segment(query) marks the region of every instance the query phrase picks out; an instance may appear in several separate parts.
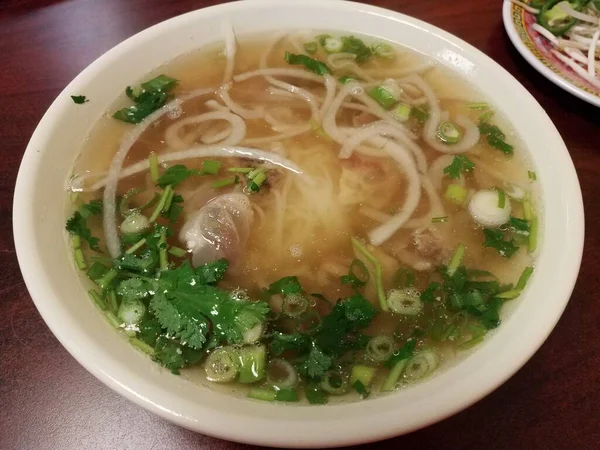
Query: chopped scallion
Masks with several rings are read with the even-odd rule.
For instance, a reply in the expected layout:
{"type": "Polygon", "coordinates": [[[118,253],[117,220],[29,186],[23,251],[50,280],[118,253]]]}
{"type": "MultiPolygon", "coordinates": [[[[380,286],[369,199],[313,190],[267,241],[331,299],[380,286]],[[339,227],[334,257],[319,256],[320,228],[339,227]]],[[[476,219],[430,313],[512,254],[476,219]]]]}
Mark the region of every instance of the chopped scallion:
{"type": "Polygon", "coordinates": [[[137,338],[133,337],[132,336],[129,340],[129,341],[133,346],[139,349],[145,353],[149,355],[153,355],[154,354],[154,350],[151,346],[137,338]]]}
{"type": "Polygon", "coordinates": [[[261,171],[253,177],[248,185],[250,191],[254,192],[258,192],[263,183],[266,181],[267,177],[265,172],[261,171]]]}
{"type": "Polygon", "coordinates": [[[386,59],[393,59],[395,56],[395,52],[394,48],[390,45],[386,43],[378,42],[372,43],[372,52],[377,56],[386,59]]]}
{"type": "Polygon", "coordinates": [[[401,103],[397,105],[392,114],[394,118],[395,119],[401,122],[405,122],[408,121],[411,115],[411,109],[412,109],[411,105],[405,103],[401,103]]]}
{"type": "Polygon", "coordinates": [[[373,266],[378,299],[379,299],[379,303],[382,310],[387,311],[389,308],[383,285],[382,263],[368,250],[366,246],[357,239],[353,237],[351,239],[354,249],[369,261],[373,266]]]}
{"type": "Polygon", "coordinates": [[[491,119],[495,114],[495,110],[491,109],[489,109],[481,114],[479,117],[479,121],[480,123],[484,123],[491,119]]]}
{"type": "Polygon", "coordinates": [[[217,174],[222,164],[218,161],[210,160],[204,160],[202,163],[202,172],[205,174],[209,175],[213,175],[217,174]]]}
{"type": "Polygon", "coordinates": [[[466,251],[465,245],[461,243],[455,251],[447,268],[447,275],[451,277],[453,276],[461,264],[465,254],[465,249],[466,251]]]}
{"type": "Polygon", "coordinates": [[[504,209],[506,205],[506,197],[505,192],[501,189],[497,189],[498,196],[498,200],[497,207],[501,209],[504,209]]]}
{"type": "Polygon", "coordinates": [[[339,78],[338,79],[339,82],[343,84],[345,84],[349,82],[358,81],[355,77],[350,76],[346,75],[339,78]]]}
{"type": "Polygon", "coordinates": [[[533,171],[528,171],[528,175],[530,180],[535,181],[537,180],[537,176],[535,172],[533,171]]]}
{"type": "Polygon", "coordinates": [[[255,170],[254,168],[250,167],[232,167],[225,170],[232,173],[237,173],[248,174],[255,170]]]}
{"type": "Polygon", "coordinates": [[[389,109],[393,107],[398,101],[390,91],[381,86],[376,86],[368,92],[368,95],[376,101],[385,109],[389,109]]]}
{"type": "Polygon", "coordinates": [[[105,310],[106,306],[104,300],[100,294],[95,290],[91,288],[88,292],[89,297],[94,301],[101,310],[105,310]]]}
{"type": "Polygon", "coordinates": [[[330,37],[326,37],[323,41],[323,46],[325,50],[329,53],[336,53],[341,52],[343,47],[343,43],[341,39],[329,36],[330,37]]]}
{"type": "Polygon", "coordinates": [[[147,239],[143,238],[140,240],[125,251],[125,254],[132,254],[134,253],[141,248],[146,244],[146,240],[147,239]]]}
{"type": "Polygon", "coordinates": [[[152,181],[155,182],[158,180],[159,176],[159,171],[158,158],[155,152],[151,152],[149,156],[149,168],[152,181]]]}
{"type": "Polygon", "coordinates": [[[432,218],[431,222],[434,223],[444,223],[448,221],[448,216],[442,216],[440,217],[436,217],[432,218]]]}
{"type": "Polygon", "coordinates": [[[303,48],[304,46],[304,50],[309,54],[312,55],[316,53],[318,49],[318,43],[314,41],[312,41],[310,42],[304,43],[303,48]]]}
{"type": "Polygon", "coordinates": [[[528,243],[528,250],[531,254],[536,250],[538,242],[538,219],[535,214],[530,220],[530,229],[528,243]]]}
{"type": "Polygon", "coordinates": [[[234,185],[239,183],[239,176],[235,175],[237,176],[227,178],[220,180],[214,181],[216,182],[211,183],[211,187],[215,189],[234,185]]]}
{"type": "Polygon", "coordinates": [[[455,144],[459,142],[462,137],[462,132],[460,128],[455,124],[449,121],[445,121],[440,124],[438,128],[437,135],[439,140],[446,144],[455,144]]]}
{"type": "Polygon", "coordinates": [[[170,246],[168,253],[178,258],[182,258],[187,256],[188,252],[185,250],[181,248],[174,246],[170,246]]]}
{"type": "Polygon", "coordinates": [[[486,110],[490,108],[489,104],[485,102],[474,102],[472,103],[467,103],[466,106],[468,109],[477,110],[486,110]]]}
{"type": "Polygon", "coordinates": [[[445,192],[444,197],[448,200],[457,205],[463,205],[467,197],[468,193],[467,189],[459,184],[449,184],[445,192]]]}
{"type": "Polygon", "coordinates": [[[168,199],[170,196],[173,189],[171,185],[167,185],[164,190],[160,198],[158,203],[149,219],[149,223],[153,223],[158,217],[163,210],[166,204],[168,199]]]}
{"type": "Polygon", "coordinates": [[[159,253],[160,269],[163,271],[168,269],[168,262],[167,243],[166,228],[162,227],[160,233],[160,237],[158,242],[159,246],[159,253]]]}

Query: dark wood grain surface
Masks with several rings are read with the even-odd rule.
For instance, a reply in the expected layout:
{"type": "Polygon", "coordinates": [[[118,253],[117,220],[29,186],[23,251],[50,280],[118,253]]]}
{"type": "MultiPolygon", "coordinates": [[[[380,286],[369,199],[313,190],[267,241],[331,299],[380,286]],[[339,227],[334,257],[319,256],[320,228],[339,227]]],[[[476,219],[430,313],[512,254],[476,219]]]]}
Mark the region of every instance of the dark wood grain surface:
{"type": "MultiPolygon", "coordinates": [[[[120,397],[87,373],[61,346],[42,321],[27,292],[17,264],[11,230],[12,198],[18,167],[30,135],[53,99],[82,69],[114,45],[145,28],[176,15],[219,2],[203,0],[0,0],[0,450],[28,449],[239,449],[247,447],[195,434],[167,423],[120,397]]],[[[534,357],[508,382],[479,403],[452,418],[412,434],[376,444],[375,448],[427,449],[600,449],[600,242],[597,227],[600,222],[600,147],[599,138],[600,111],[558,89],[529,66],[512,47],[502,27],[500,0],[379,0],[372,3],[409,14],[441,27],[481,49],[518,78],[548,112],[567,143],[579,175],[585,203],[587,236],[582,270],[571,301],[554,332],[534,357]]]]}

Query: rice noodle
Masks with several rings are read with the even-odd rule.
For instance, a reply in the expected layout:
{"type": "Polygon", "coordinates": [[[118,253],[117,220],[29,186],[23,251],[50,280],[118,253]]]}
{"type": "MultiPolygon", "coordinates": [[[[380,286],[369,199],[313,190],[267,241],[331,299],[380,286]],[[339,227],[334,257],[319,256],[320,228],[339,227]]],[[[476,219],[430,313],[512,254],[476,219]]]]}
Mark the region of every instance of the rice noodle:
{"type": "Polygon", "coordinates": [[[259,119],[263,118],[264,112],[264,108],[260,107],[256,109],[250,110],[245,108],[233,101],[229,94],[229,90],[231,87],[231,83],[227,83],[219,88],[218,93],[223,100],[225,104],[231,111],[247,120],[252,119],[259,119]]]}
{"type": "MultiPolygon", "coordinates": [[[[180,131],[185,127],[191,125],[196,125],[204,122],[216,120],[223,120],[229,122],[231,126],[228,133],[223,133],[221,145],[237,145],[244,139],[246,132],[246,123],[238,116],[229,112],[217,111],[212,111],[180,120],[168,127],[165,133],[165,142],[171,148],[180,150],[188,147],[194,143],[180,138],[180,131]]],[[[213,143],[218,141],[213,139],[213,143]]]]}
{"type": "Polygon", "coordinates": [[[248,138],[244,139],[243,143],[247,145],[252,145],[265,144],[287,139],[298,136],[307,132],[312,129],[311,125],[303,125],[276,135],[264,137],[256,138],[248,138]]]}
{"type": "Polygon", "coordinates": [[[462,138],[458,143],[450,145],[445,144],[437,139],[437,131],[440,124],[442,113],[438,104],[438,100],[430,86],[421,78],[416,75],[412,75],[410,79],[423,93],[428,99],[429,109],[429,117],[426,122],[423,131],[423,136],[428,145],[438,151],[444,153],[455,154],[467,152],[479,142],[480,136],[478,126],[465,116],[459,115],[455,117],[456,124],[462,127],[466,130],[462,138]]]}
{"type": "Polygon", "coordinates": [[[106,186],[103,196],[103,225],[106,241],[106,245],[110,255],[114,258],[118,257],[121,251],[116,221],[116,200],[117,186],[122,166],[131,148],[148,127],[165,115],[168,115],[172,110],[173,105],[180,107],[184,101],[214,92],[214,88],[206,88],[196,90],[173,101],[148,116],[138,124],[125,136],[113,158],[109,167],[108,173],[103,185],[106,186]]]}
{"type": "MultiPolygon", "coordinates": [[[[190,159],[210,157],[220,157],[224,158],[235,157],[259,161],[271,164],[299,175],[303,174],[303,170],[292,161],[284,157],[279,154],[258,149],[238,146],[197,146],[186,150],[158,155],[159,164],[190,159]]],[[[121,171],[118,177],[117,181],[132,176],[149,169],[149,164],[147,160],[143,160],[129,166],[121,171]]],[[[108,189],[108,177],[99,181],[90,187],[89,191],[96,191],[105,187],[108,189]]],[[[310,177],[305,176],[302,180],[311,182],[310,177]]]]}
{"type": "Polygon", "coordinates": [[[297,78],[315,82],[321,84],[325,83],[323,77],[311,73],[300,69],[288,68],[269,68],[265,69],[262,69],[251,71],[236,75],[232,78],[236,82],[241,82],[254,77],[263,76],[279,76],[297,78]]]}
{"type": "Polygon", "coordinates": [[[226,84],[231,81],[234,69],[235,62],[236,48],[237,50],[236,40],[233,28],[230,22],[222,22],[222,30],[225,37],[225,53],[227,60],[226,66],[224,72],[224,76],[222,84],[226,84]]]}
{"type": "Polygon", "coordinates": [[[417,168],[411,154],[406,149],[393,142],[389,141],[385,144],[384,149],[403,171],[408,181],[408,187],[403,205],[399,213],[395,215],[388,221],[380,226],[369,232],[369,239],[372,245],[376,246],[380,245],[391,237],[397,230],[401,228],[404,224],[411,216],[417,207],[421,196],[421,185],[417,168]]]}
{"type": "MultiPolygon", "coordinates": [[[[357,129],[353,132],[349,132],[350,136],[343,144],[340,150],[339,156],[342,160],[349,158],[356,147],[365,140],[369,140],[374,145],[380,148],[384,146],[388,141],[387,136],[394,138],[410,149],[414,156],[420,172],[424,174],[427,170],[427,164],[425,156],[423,152],[418,145],[411,140],[403,131],[384,122],[374,122],[361,128],[357,129]]],[[[352,129],[343,129],[347,132],[352,129]]]]}
{"type": "Polygon", "coordinates": [[[444,207],[436,189],[429,178],[424,175],[421,179],[422,186],[428,196],[429,204],[429,211],[419,218],[414,218],[408,221],[404,224],[404,228],[419,228],[431,225],[433,217],[442,217],[446,215],[444,207]]]}
{"type": "Polygon", "coordinates": [[[213,110],[226,112],[230,112],[230,110],[227,106],[223,105],[222,105],[215,100],[213,99],[212,99],[205,102],[205,106],[213,110]]]}

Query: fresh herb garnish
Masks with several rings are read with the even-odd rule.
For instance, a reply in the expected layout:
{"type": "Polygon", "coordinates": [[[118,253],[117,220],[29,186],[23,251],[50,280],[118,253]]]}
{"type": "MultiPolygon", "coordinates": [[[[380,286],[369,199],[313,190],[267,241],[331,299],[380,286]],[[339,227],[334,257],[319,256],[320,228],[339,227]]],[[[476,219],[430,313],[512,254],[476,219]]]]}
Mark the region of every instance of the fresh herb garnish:
{"type": "Polygon", "coordinates": [[[191,176],[195,176],[202,175],[202,172],[196,169],[189,169],[184,165],[179,164],[170,167],[164,171],[157,181],[157,185],[163,188],[169,185],[174,187],[181,183],[191,176]]]}
{"type": "Polygon", "coordinates": [[[134,124],[138,124],[149,115],[163,106],[169,98],[169,92],[177,85],[178,81],[165,75],[159,75],[159,76],[146,82],[142,83],[140,88],[135,90],[128,86],[125,91],[127,96],[135,103],[133,106],[123,108],[114,113],[113,117],[122,121],[134,124]]]}
{"type": "Polygon", "coordinates": [[[326,64],[322,62],[303,54],[293,54],[286,51],[285,56],[285,61],[292,65],[304,65],[306,68],[319,75],[330,74],[331,71],[326,64]]]}
{"type": "Polygon", "coordinates": [[[71,97],[74,103],[79,104],[83,104],[89,101],[86,97],[87,96],[79,95],[74,96],[72,95],[71,97]]]}
{"type": "Polygon", "coordinates": [[[478,126],[480,132],[482,136],[486,136],[488,144],[492,147],[497,149],[508,155],[512,154],[514,147],[511,145],[505,142],[506,135],[495,125],[491,125],[486,122],[481,122],[478,126]]]}
{"type": "Polygon", "coordinates": [[[485,240],[483,246],[487,248],[493,248],[497,250],[499,254],[506,258],[510,258],[518,251],[519,247],[514,239],[510,237],[506,238],[505,234],[501,231],[496,229],[483,229],[485,240]]]}
{"type": "Polygon", "coordinates": [[[78,236],[82,239],[88,242],[89,246],[92,250],[99,251],[99,238],[92,236],[91,231],[88,226],[87,220],[91,216],[102,214],[102,201],[98,200],[95,200],[81,205],[78,209],[66,223],[66,230],[74,236],[78,236]]]}
{"type": "Polygon", "coordinates": [[[341,39],[343,44],[341,52],[346,53],[351,53],[356,55],[356,62],[361,64],[367,61],[372,55],[372,51],[370,47],[366,46],[362,40],[357,38],[353,36],[342,36],[341,39]]]}
{"type": "Polygon", "coordinates": [[[461,174],[469,172],[476,166],[470,159],[463,155],[456,155],[450,165],[443,169],[443,173],[447,174],[451,179],[456,179],[460,178],[461,174]]]}

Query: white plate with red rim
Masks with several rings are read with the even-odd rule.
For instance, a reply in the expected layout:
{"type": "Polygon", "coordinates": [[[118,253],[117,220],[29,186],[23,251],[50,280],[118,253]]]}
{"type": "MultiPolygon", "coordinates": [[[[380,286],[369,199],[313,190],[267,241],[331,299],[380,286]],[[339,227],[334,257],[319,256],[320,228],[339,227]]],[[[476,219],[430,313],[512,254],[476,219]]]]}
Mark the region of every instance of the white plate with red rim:
{"type": "Polygon", "coordinates": [[[595,106],[600,106],[600,89],[582,77],[552,53],[553,46],[548,40],[531,27],[537,20],[535,15],[509,0],[504,0],[503,9],[503,20],[505,28],[510,39],[517,50],[527,61],[531,65],[545,77],[566,91],[595,106]]]}
{"type": "Polygon", "coordinates": [[[584,227],[582,199],[577,177],[567,149],[552,122],[534,98],[502,67],[467,43],[435,27],[405,15],[372,6],[348,2],[312,0],[259,0],[224,4],[192,12],[158,24],[121,43],[90,65],[62,92],[48,110],[30,140],[19,171],[14,200],[14,234],[18,258],[27,287],[42,317],[60,342],[87,370],[115,391],[152,412],[183,427],[217,437],[246,443],[283,447],[332,447],[376,441],[412,431],[443,419],[475,403],[513,375],[537,351],[552,330],[568,302],[577,276],[582,255],[584,227]],[[487,96],[510,119],[530,153],[544,198],[551,199],[540,213],[543,240],[534,272],[526,291],[499,329],[462,362],[434,377],[400,392],[360,402],[322,406],[291,406],[251,401],[195,385],[164,370],[134,348],[110,327],[87,298],[63,237],[67,204],[65,186],[73,162],[91,128],[124,89],[173,57],[221,39],[221,22],[229,19],[240,38],[249,33],[312,28],[344,31],[386,39],[405,45],[459,72],[487,96]],[[84,94],[92,101],[75,107],[69,95],[84,94]]]}

